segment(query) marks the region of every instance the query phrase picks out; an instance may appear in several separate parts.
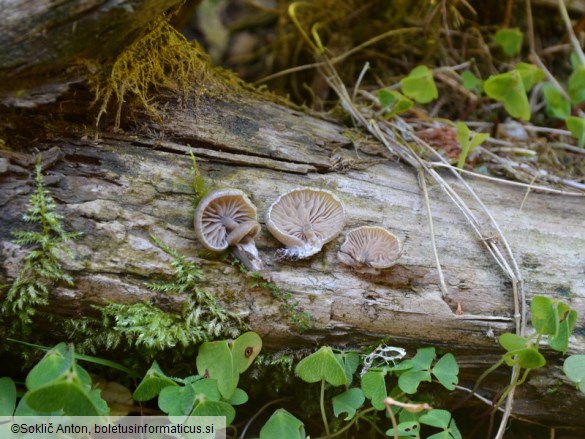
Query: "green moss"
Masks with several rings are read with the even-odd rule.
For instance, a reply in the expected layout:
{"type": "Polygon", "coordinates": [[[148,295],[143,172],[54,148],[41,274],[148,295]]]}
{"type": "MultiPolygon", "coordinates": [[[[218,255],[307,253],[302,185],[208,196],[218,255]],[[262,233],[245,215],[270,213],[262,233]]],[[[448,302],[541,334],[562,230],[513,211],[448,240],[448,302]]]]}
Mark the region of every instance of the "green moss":
{"type": "Polygon", "coordinates": [[[126,48],[117,58],[109,68],[94,75],[89,81],[99,108],[96,120],[96,127],[113,100],[116,106],[115,127],[120,127],[123,102],[131,102],[136,107],[140,107],[148,111],[152,116],[157,116],[156,105],[152,99],[154,92],[165,88],[185,94],[195,90],[201,93],[209,87],[224,89],[229,82],[237,81],[234,75],[214,70],[213,74],[209,58],[197,43],[187,41],[184,36],[173,28],[164,16],[152,25],[149,31],[126,48]]]}
{"type": "Polygon", "coordinates": [[[49,290],[56,284],[62,283],[72,286],[73,282],[72,278],[64,272],[61,262],[61,258],[63,254],[71,256],[71,251],[67,245],[70,240],[77,237],[81,234],[66,232],[62,224],[63,217],[56,213],[56,204],[44,186],[44,181],[41,169],[41,158],[39,154],[35,170],[36,189],[31,198],[29,208],[23,217],[24,221],[35,226],[36,230],[14,232],[16,244],[30,246],[30,250],[24,258],[24,264],[18,276],[9,289],[1,308],[2,314],[1,319],[2,323],[9,323],[9,328],[5,330],[11,335],[24,335],[29,334],[33,316],[37,313],[37,308],[48,305],[49,290]]]}
{"type": "Polygon", "coordinates": [[[101,319],[86,318],[65,322],[67,330],[75,335],[76,345],[84,351],[95,352],[102,348],[108,349],[123,348],[124,350],[137,349],[141,358],[152,359],[162,351],[179,347],[183,351],[194,347],[203,342],[223,338],[236,338],[247,326],[238,315],[223,308],[220,302],[210,293],[200,288],[199,283],[204,275],[199,267],[153,236],[152,241],[172,258],[171,264],[175,273],[173,278],[166,282],[148,284],[151,289],[164,295],[176,295],[184,298],[180,313],[167,312],[158,308],[151,303],[119,304],[112,303],[105,306],[94,307],[101,313],[101,319]]]}

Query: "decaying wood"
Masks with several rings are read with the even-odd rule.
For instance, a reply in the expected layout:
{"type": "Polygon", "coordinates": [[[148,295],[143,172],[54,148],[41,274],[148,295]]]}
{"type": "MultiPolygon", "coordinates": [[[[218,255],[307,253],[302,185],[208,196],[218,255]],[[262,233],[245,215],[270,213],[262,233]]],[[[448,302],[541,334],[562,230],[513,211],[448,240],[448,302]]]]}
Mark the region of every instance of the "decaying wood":
{"type": "MultiPolygon", "coordinates": [[[[457,353],[469,382],[500,354],[495,337],[503,331],[513,331],[511,288],[496,264],[487,255],[466,222],[438,187],[430,187],[437,242],[450,294],[442,296],[429,241],[428,224],[414,171],[403,164],[389,159],[366,169],[332,172],[331,157],[341,149],[355,155],[354,147],[342,134],[344,127],[250,97],[223,101],[199,98],[197,107],[168,106],[162,122],[150,121],[146,134],[98,134],[98,141],[75,135],[37,145],[42,149],[58,146],[64,158],[47,171],[47,182],[71,229],[84,231],[86,235],[72,244],[76,257],[66,267],[75,276],[75,288],[59,288],[52,297],[55,314],[76,315],[91,312],[90,305],[108,302],[135,302],[155,296],[144,280],[171,274],[168,257],[150,242],[151,234],[202,264],[205,272],[204,286],[220,297],[238,298],[225,304],[248,318],[253,329],[261,334],[268,348],[315,346],[322,344],[351,345],[390,336],[396,346],[438,345],[457,353]],[[362,225],[384,225],[404,240],[404,253],[399,265],[377,276],[354,273],[335,258],[342,236],[326,246],[323,252],[306,261],[285,262],[274,259],[279,243],[264,229],[256,242],[274,281],[281,289],[292,292],[303,308],[314,316],[315,328],[300,334],[278,312],[279,303],[265,290],[249,287],[250,280],[227,262],[212,261],[195,238],[192,223],[194,209],[187,144],[191,146],[209,187],[237,187],[248,193],[262,215],[275,196],[298,185],[332,189],[346,204],[349,228],[362,225]],[[464,314],[455,313],[459,305],[464,314]]],[[[524,274],[528,298],[539,293],[564,300],[580,313],[580,321],[570,350],[583,352],[585,237],[582,231],[583,199],[531,193],[520,211],[524,190],[506,185],[469,181],[488,206],[509,239],[524,274]]],[[[585,426],[583,398],[564,384],[553,354],[551,362],[557,366],[535,375],[519,393],[515,413],[540,421],[585,426]],[[564,397],[550,393],[551,379],[564,397]]],[[[10,233],[23,226],[22,219],[34,182],[17,173],[5,175],[0,183],[2,284],[16,277],[24,250],[10,242],[10,233]]],[[[501,381],[493,384],[497,389],[508,379],[502,372],[501,381]]]]}
{"type": "Polygon", "coordinates": [[[110,60],[136,38],[145,32],[147,25],[168,9],[181,3],[181,0],[143,0],[139,1],[123,0],[119,1],[97,0],[66,0],[57,2],[49,0],[14,1],[10,0],[0,0],[0,96],[0,103],[13,106],[32,107],[44,103],[52,102],[66,91],[71,84],[82,81],[88,72],[95,72],[105,62],[110,60]]]}
{"type": "MultiPolygon", "coordinates": [[[[276,349],[327,345],[352,346],[390,336],[392,344],[412,349],[426,345],[440,346],[456,354],[461,368],[462,383],[468,386],[502,354],[495,339],[501,332],[513,330],[511,285],[442,190],[429,182],[438,248],[449,292],[442,295],[429,239],[427,214],[414,171],[374,143],[365,151],[342,134],[346,127],[305,115],[258,98],[233,95],[229,100],[201,96],[196,104],[168,98],[160,119],[139,118],[141,129],[133,133],[88,135],[81,123],[30,144],[43,152],[46,183],[65,217],[68,230],[84,231],[84,236],[71,244],[76,258],[66,261],[66,268],[74,277],[75,287],[58,287],[51,296],[51,313],[74,317],[94,312],[90,306],[108,301],[130,303],[156,296],[145,284],[172,273],[168,256],[150,242],[151,234],[196,260],[205,270],[203,285],[248,319],[252,328],[261,334],[266,347],[276,349]],[[275,196],[298,185],[331,189],[345,202],[348,215],[346,230],[359,225],[383,225],[404,239],[404,253],[398,265],[380,275],[356,274],[337,260],[336,253],[344,237],[339,237],[307,261],[283,262],[273,257],[280,244],[263,229],[256,242],[277,287],[290,292],[314,318],[314,328],[301,334],[280,314],[278,301],[262,288],[250,287],[250,279],[233,266],[206,253],[196,240],[192,225],[194,211],[190,172],[189,146],[210,187],[237,187],[248,193],[262,215],[275,196]]],[[[528,299],[539,293],[566,301],[581,315],[571,345],[572,354],[585,351],[585,237],[582,220],[585,210],[583,199],[531,192],[520,210],[525,191],[514,186],[469,180],[502,227],[522,268],[528,299]]],[[[94,66],[118,52],[153,17],[176,1],[153,0],[136,3],[145,16],[115,22],[107,39],[104,34],[82,52],[64,43],[72,35],[89,35],[114,13],[124,16],[125,2],[61,2],[79,5],[80,17],[53,28],[21,15],[2,21],[0,36],[0,48],[10,44],[22,51],[23,58],[0,58],[0,94],[4,105],[32,106],[52,101],[79,78],[74,67],[86,55],[94,66]],[[50,34],[54,52],[36,51],[50,34]],[[54,63],[56,52],[65,56],[54,63]]],[[[579,428],[585,433],[585,398],[568,385],[559,368],[560,358],[547,351],[550,367],[534,374],[517,392],[514,414],[539,422],[579,428]]],[[[26,250],[12,243],[12,232],[25,227],[22,218],[34,187],[31,157],[0,152],[0,284],[9,283],[17,276],[26,250]]],[[[490,398],[507,384],[509,371],[501,371],[482,387],[490,398]]],[[[69,93],[63,102],[77,101],[68,120],[82,120],[89,101],[69,93]]],[[[36,113],[21,111],[19,126],[37,126],[36,113]]],[[[54,2],[39,1],[31,2],[50,11],[54,2]]],[[[44,111],[58,113],[62,108],[57,104],[44,111]]]]}

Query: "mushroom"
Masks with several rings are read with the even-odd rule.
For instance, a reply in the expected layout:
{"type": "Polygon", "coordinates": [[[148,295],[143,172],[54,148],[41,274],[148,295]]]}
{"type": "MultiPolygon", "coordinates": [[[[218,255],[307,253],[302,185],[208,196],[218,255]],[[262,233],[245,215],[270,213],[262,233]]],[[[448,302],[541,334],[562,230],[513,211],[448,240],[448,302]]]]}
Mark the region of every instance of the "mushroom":
{"type": "Polygon", "coordinates": [[[359,273],[365,273],[378,274],[380,270],[393,266],[400,257],[402,253],[402,245],[398,237],[382,227],[372,226],[364,226],[353,229],[347,233],[345,240],[338,253],[338,257],[340,261],[355,268],[359,273]]]}
{"type": "Polygon", "coordinates": [[[260,225],[257,221],[257,210],[245,193],[237,189],[220,189],[211,192],[201,200],[195,212],[194,223],[196,235],[205,248],[217,252],[232,247],[232,254],[244,264],[250,271],[260,271],[264,268],[253,238],[260,232],[260,225]]]}
{"type": "Polygon", "coordinates": [[[306,258],[315,254],[320,251],[323,245],[329,242],[339,235],[345,223],[345,214],[343,205],[337,196],[327,190],[303,187],[290,190],[278,197],[267,210],[266,217],[266,226],[273,236],[288,248],[277,250],[277,257],[296,260],[306,258]]]}

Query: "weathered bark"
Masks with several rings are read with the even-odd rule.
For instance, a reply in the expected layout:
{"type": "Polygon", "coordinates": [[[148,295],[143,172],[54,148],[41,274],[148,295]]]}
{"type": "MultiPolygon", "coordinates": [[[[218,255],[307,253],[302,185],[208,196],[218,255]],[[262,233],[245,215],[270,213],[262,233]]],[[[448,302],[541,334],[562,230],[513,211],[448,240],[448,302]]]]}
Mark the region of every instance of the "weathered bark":
{"type": "MultiPolygon", "coordinates": [[[[438,248],[450,294],[442,296],[429,239],[427,216],[414,171],[402,163],[389,160],[384,150],[373,142],[360,145],[360,159],[343,133],[346,127],[311,117],[250,96],[232,96],[231,100],[201,96],[196,102],[167,100],[167,105],[159,107],[162,121],[138,116],[142,129],[131,135],[87,134],[81,124],[90,99],[82,92],[68,94],[61,104],[9,115],[14,127],[5,128],[5,132],[28,136],[31,145],[45,151],[57,145],[63,156],[48,168],[46,182],[66,218],[68,228],[86,233],[71,245],[76,257],[65,266],[76,280],[73,288],[56,288],[51,297],[52,311],[59,316],[91,314],[91,305],[109,301],[131,303],[155,296],[145,283],[171,273],[169,258],[149,241],[152,234],[186,255],[196,258],[205,269],[204,287],[223,298],[227,305],[248,318],[253,329],[261,334],[267,348],[316,346],[320,344],[353,345],[390,336],[394,345],[413,348],[425,345],[442,346],[456,354],[462,369],[462,380],[467,386],[501,354],[495,338],[501,332],[514,330],[511,285],[439,186],[430,187],[438,248]],[[261,215],[276,195],[296,186],[315,186],[336,192],[348,208],[348,228],[366,224],[386,226],[404,240],[404,253],[400,264],[378,276],[357,274],[338,262],[336,255],[342,236],[326,246],[323,252],[306,261],[282,262],[273,257],[280,244],[264,229],[256,242],[276,285],[292,294],[315,319],[315,328],[299,334],[279,312],[279,303],[265,290],[249,287],[249,279],[228,263],[210,259],[192,232],[193,195],[190,183],[190,158],[184,154],[190,144],[209,187],[238,187],[250,194],[261,215]],[[38,127],[37,115],[44,113],[70,112],[62,119],[79,123],[52,127],[52,140],[34,130],[26,134],[22,127],[38,127]],[[345,157],[349,171],[340,173],[339,156],[345,157]],[[454,313],[460,303],[463,315],[454,313]]],[[[581,198],[531,193],[520,210],[525,191],[511,186],[471,180],[472,185],[498,221],[509,240],[523,272],[528,299],[539,293],[564,300],[581,314],[570,352],[584,352],[585,244],[582,219],[585,208],[581,198]]],[[[568,386],[559,368],[560,358],[547,352],[552,367],[536,373],[517,393],[514,413],[536,421],[585,429],[585,397],[568,386]]],[[[11,232],[23,227],[22,220],[33,186],[31,162],[9,153],[0,157],[0,284],[9,283],[17,276],[25,250],[11,243],[11,232]]],[[[0,64],[0,78],[5,86],[4,103],[24,105],[50,101],[56,94],[42,94],[40,99],[19,96],[15,65],[0,64]]],[[[53,73],[72,64],[72,58],[56,66],[32,65],[20,60],[23,77],[32,84],[57,84],[64,78],[53,73]],[[52,83],[36,76],[40,72],[53,78],[52,83]]],[[[499,373],[482,388],[492,395],[507,383],[508,374],[499,373]]],[[[119,34],[116,30],[116,45],[128,39],[138,27],[119,34]]],[[[95,58],[101,60],[116,53],[111,46],[95,58]]],[[[152,1],[156,11],[176,2],[152,1]]]]}
{"type": "Polygon", "coordinates": [[[101,65],[114,57],[136,38],[146,31],[147,25],[169,8],[180,4],[181,0],[124,0],[120,1],[96,0],[67,0],[63,1],[35,0],[17,2],[10,0],[0,0],[0,97],[0,103],[25,107],[30,107],[40,103],[52,102],[58,96],[65,92],[71,84],[82,81],[88,72],[98,70],[101,65]]]}
{"type": "MultiPolygon", "coordinates": [[[[356,274],[338,262],[336,255],[342,236],[326,246],[323,252],[306,261],[282,262],[273,257],[280,244],[264,229],[256,242],[275,284],[292,294],[315,319],[315,328],[300,335],[279,313],[278,304],[267,291],[249,287],[249,280],[226,262],[198,259],[205,269],[204,287],[221,297],[233,297],[227,305],[247,316],[253,329],[261,334],[268,348],[297,347],[322,344],[353,345],[391,335],[393,344],[410,346],[439,345],[457,353],[469,381],[501,353],[494,337],[505,331],[513,331],[511,285],[472,233],[469,226],[438,187],[430,187],[438,247],[449,290],[447,298],[441,295],[429,239],[428,222],[414,171],[400,163],[361,153],[361,157],[381,161],[364,169],[341,173],[331,170],[331,154],[354,154],[340,126],[249,97],[225,101],[201,98],[196,108],[168,105],[162,124],[150,122],[150,135],[127,136],[102,133],[95,142],[76,135],[39,145],[40,149],[58,145],[64,156],[47,174],[47,181],[71,228],[86,232],[83,238],[72,243],[76,258],[66,266],[75,276],[75,288],[59,288],[51,298],[56,314],[86,314],[93,303],[142,301],[155,295],[144,282],[170,273],[168,257],[152,244],[148,235],[155,235],[187,256],[206,257],[192,230],[193,200],[189,172],[191,161],[184,153],[189,144],[210,187],[237,187],[248,193],[262,215],[276,195],[298,185],[332,189],[345,203],[348,215],[347,228],[366,224],[386,226],[404,240],[404,253],[399,265],[378,276],[356,274]],[[457,303],[461,304],[463,315],[454,314],[457,303]]],[[[578,311],[581,316],[570,351],[583,352],[585,236],[582,232],[583,199],[531,193],[520,211],[524,190],[500,184],[470,181],[506,233],[523,272],[528,299],[537,293],[562,299],[578,311]]],[[[516,413],[542,421],[585,426],[583,396],[565,386],[557,367],[536,374],[518,395],[516,413]],[[563,390],[550,394],[550,379],[563,390]]],[[[13,174],[0,181],[2,284],[16,277],[23,250],[10,242],[10,232],[22,226],[21,219],[32,188],[32,181],[13,174]]],[[[501,386],[507,379],[503,373],[494,385],[501,386]]]]}

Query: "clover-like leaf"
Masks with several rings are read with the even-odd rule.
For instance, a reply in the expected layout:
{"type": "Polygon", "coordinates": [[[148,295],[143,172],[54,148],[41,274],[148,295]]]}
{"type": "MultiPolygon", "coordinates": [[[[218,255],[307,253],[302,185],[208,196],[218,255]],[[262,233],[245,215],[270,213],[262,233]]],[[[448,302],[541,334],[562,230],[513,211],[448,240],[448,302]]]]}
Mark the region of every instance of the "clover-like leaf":
{"type": "Polygon", "coordinates": [[[470,71],[466,70],[461,73],[461,78],[464,88],[479,95],[481,95],[483,91],[483,81],[470,71]]]}
{"type": "Polygon", "coordinates": [[[239,374],[234,366],[232,353],[226,340],[212,342],[205,342],[200,346],[196,362],[198,373],[204,377],[216,379],[218,388],[224,399],[229,400],[237,387],[239,379],[239,374]]]}
{"type": "Polygon", "coordinates": [[[485,133],[477,133],[471,132],[465,123],[461,122],[456,122],[456,134],[458,142],[461,148],[461,152],[458,159],[457,167],[461,169],[462,168],[469,153],[478,146],[482,143],[489,138],[489,134],[485,133]],[[470,139],[470,134],[472,135],[470,139]]]}
{"type": "Polygon", "coordinates": [[[371,402],[373,407],[377,410],[385,410],[384,399],[386,398],[387,394],[385,379],[385,373],[381,371],[368,371],[363,376],[361,380],[361,388],[365,397],[367,397],[371,402]]]}
{"type": "Polygon", "coordinates": [[[249,398],[247,393],[243,390],[239,388],[237,388],[232,396],[230,400],[226,401],[230,404],[234,406],[243,404],[247,402],[249,398]]]}
{"type": "MultiPolygon", "coordinates": [[[[420,423],[415,421],[408,421],[406,422],[402,422],[397,425],[398,435],[399,438],[418,439],[420,438],[420,423]]],[[[390,428],[386,433],[387,436],[394,437],[394,428],[390,428]]]]}
{"type": "Polygon", "coordinates": [[[341,413],[348,413],[344,420],[349,421],[355,416],[356,410],[360,408],[365,401],[365,397],[362,390],[359,388],[352,388],[332,398],[334,414],[337,418],[341,413]]]}
{"type": "Polygon", "coordinates": [[[521,78],[526,92],[530,91],[534,85],[540,82],[545,78],[545,74],[540,68],[533,64],[520,62],[516,66],[516,70],[519,74],[521,78]]]}
{"type": "Polygon", "coordinates": [[[497,44],[501,47],[503,51],[507,56],[511,57],[515,56],[519,54],[521,49],[523,38],[523,33],[517,28],[510,28],[506,29],[501,29],[496,32],[495,36],[495,40],[497,44]]]}
{"type": "Polygon", "coordinates": [[[16,405],[16,387],[14,382],[11,378],[7,377],[2,377],[0,380],[0,421],[2,421],[4,417],[8,418],[12,416],[14,412],[16,405]]]}
{"type": "Polygon", "coordinates": [[[235,409],[229,404],[225,402],[221,401],[214,401],[206,400],[196,405],[192,412],[191,411],[191,416],[226,416],[226,425],[230,425],[235,417],[235,409]]]}
{"type": "Polygon", "coordinates": [[[147,401],[157,396],[164,387],[171,386],[177,386],[177,383],[163,373],[156,361],[154,361],[150,368],[146,373],[144,377],[136,389],[133,394],[133,399],[137,401],[147,401]]]}
{"type": "Polygon", "coordinates": [[[74,360],[73,350],[68,347],[65,343],[60,343],[46,353],[42,359],[30,371],[26,378],[26,386],[29,390],[33,390],[38,387],[41,387],[54,380],[61,378],[70,370],[74,360]]]}
{"type": "Polygon", "coordinates": [[[458,384],[458,379],[459,367],[456,361],[454,356],[450,353],[443,356],[435,365],[432,369],[431,372],[446,389],[450,390],[454,390],[456,385],[458,384]]]}
{"type": "Polygon", "coordinates": [[[262,341],[259,335],[254,332],[247,332],[240,335],[234,342],[232,346],[232,355],[235,368],[240,374],[246,371],[260,352],[262,348],[262,341]]]}
{"type": "Polygon", "coordinates": [[[548,343],[551,348],[562,353],[566,353],[568,349],[569,339],[576,325],[577,319],[577,312],[571,309],[566,305],[561,303],[559,306],[559,314],[561,318],[557,334],[549,336],[548,343]]]}
{"type": "Polygon", "coordinates": [[[213,379],[202,379],[191,384],[196,396],[196,399],[200,401],[205,400],[218,401],[221,399],[221,395],[219,391],[218,386],[217,380],[213,379]]]}
{"type": "Polygon", "coordinates": [[[546,361],[544,357],[537,349],[533,347],[522,349],[515,351],[509,352],[503,356],[506,363],[510,366],[517,364],[522,368],[533,369],[541,367],[545,365],[546,361]]]}
{"type": "Polygon", "coordinates": [[[578,64],[569,78],[568,83],[568,93],[571,98],[572,104],[579,104],[585,102],[585,66],[578,64]]]}
{"type": "Polygon", "coordinates": [[[531,320],[533,326],[536,331],[542,334],[556,334],[558,331],[559,318],[558,317],[558,311],[554,305],[553,300],[547,297],[541,296],[536,296],[532,299],[531,306],[532,315],[531,320]]]}
{"type": "Polygon", "coordinates": [[[585,145],[585,118],[580,117],[570,116],[566,120],[567,127],[571,133],[578,141],[578,146],[582,149],[585,145]]]}
{"type": "Polygon", "coordinates": [[[422,381],[431,382],[431,374],[427,371],[423,371],[411,370],[399,376],[398,385],[403,392],[410,394],[416,393],[419,385],[422,381]]]}
{"type": "Polygon", "coordinates": [[[168,415],[173,416],[185,416],[190,414],[195,404],[196,398],[196,393],[191,384],[187,384],[186,386],[168,386],[162,389],[159,394],[158,401],[159,408],[168,415]]]}
{"type": "Polygon", "coordinates": [[[427,66],[422,65],[414,68],[407,77],[402,79],[400,82],[402,91],[405,95],[419,103],[424,104],[430,102],[438,97],[438,93],[431,70],[427,66]]]}
{"type": "Polygon", "coordinates": [[[545,106],[547,114],[552,117],[564,120],[571,115],[571,109],[570,102],[564,97],[559,89],[549,82],[542,85],[542,90],[546,107],[545,106]]]}
{"type": "Polygon", "coordinates": [[[283,409],[277,409],[262,428],[260,431],[260,439],[273,439],[277,438],[296,439],[305,439],[305,432],[303,423],[298,419],[287,411],[283,409]]]}
{"type": "Polygon", "coordinates": [[[334,386],[341,386],[347,383],[345,372],[333,353],[331,347],[325,346],[314,353],[305,358],[299,362],[295,369],[295,373],[305,382],[312,383],[324,380],[334,386]]]}
{"type": "Polygon", "coordinates": [[[399,376],[398,385],[402,391],[411,394],[415,394],[419,385],[422,381],[430,382],[431,380],[430,368],[433,361],[436,357],[435,349],[431,347],[432,348],[421,348],[417,349],[417,354],[410,360],[403,361],[406,364],[412,364],[412,368],[403,373],[399,376]]]}
{"type": "Polygon", "coordinates": [[[529,346],[529,342],[527,338],[519,336],[515,334],[511,333],[503,333],[497,338],[500,344],[506,351],[511,352],[517,351],[525,348],[529,346]]]}
{"type": "Polygon", "coordinates": [[[451,414],[447,410],[435,409],[424,414],[419,418],[419,422],[423,424],[439,428],[447,429],[451,420],[451,414]]]}
{"type": "Polygon", "coordinates": [[[359,365],[359,355],[354,352],[343,352],[335,355],[338,361],[342,366],[344,370],[346,377],[346,386],[350,386],[353,379],[353,375],[357,369],[359,365]]]}
{"type": "Polygon", "coordinates": [[[398,92],[393,90],[382,89],[378,92],[377,96],[383,111],[386,118],[389,119],[396,115],[404,112],[410,109],[414,104],[412,100],[398,92]]]}
{"type": "Polygon", "coordinates": [[[531,112],[523,81],[518,71],[514,70],[513,71],[489,77],[485,83],[484,90],[489,97],[503,103],[505,109],[511,116],[526,120],[530,120],[531,112]]]}
{"type": "Polygon", "coordinates": [[[23,397],[32,409],[44,412],[50,412],[62,410],[65,415],[74,416],[101,416],[106,415],[110,412],[107,404],[100,396],[100,390],[87,391],[74,371],[70,369],[65,377],[52,381],[45,385],[29,391],[23,397]]]}
{"type": "Polygon", "coordinates": [[[563,366],[563,371],[571,381],[575,382],[581,392],[585,393],[585,355],[572,355],[565,359],[563,366]]]}

